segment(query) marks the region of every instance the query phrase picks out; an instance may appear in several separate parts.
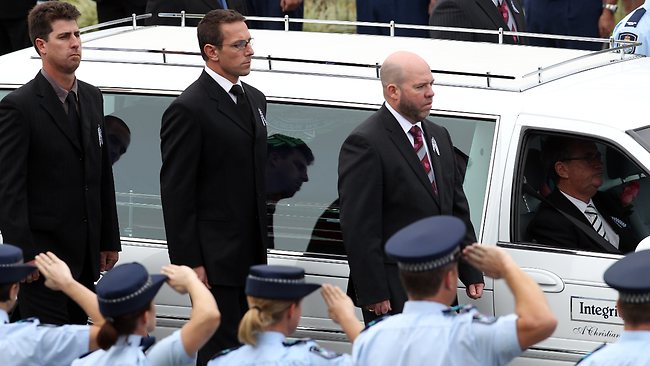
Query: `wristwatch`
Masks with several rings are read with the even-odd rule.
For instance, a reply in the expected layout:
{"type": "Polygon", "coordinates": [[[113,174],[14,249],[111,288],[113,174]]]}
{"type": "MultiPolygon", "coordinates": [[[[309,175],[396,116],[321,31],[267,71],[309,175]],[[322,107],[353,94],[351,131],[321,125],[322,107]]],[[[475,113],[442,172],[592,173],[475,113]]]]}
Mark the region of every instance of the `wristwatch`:
{"type": "Polygon", "coordinates": [[[612,12],[612,13],[616,13],[617,9],[618,9],[618,5],[617,4],[613,4],[603,3],[602,6],[603,9],[606,9],[612,12]]]}

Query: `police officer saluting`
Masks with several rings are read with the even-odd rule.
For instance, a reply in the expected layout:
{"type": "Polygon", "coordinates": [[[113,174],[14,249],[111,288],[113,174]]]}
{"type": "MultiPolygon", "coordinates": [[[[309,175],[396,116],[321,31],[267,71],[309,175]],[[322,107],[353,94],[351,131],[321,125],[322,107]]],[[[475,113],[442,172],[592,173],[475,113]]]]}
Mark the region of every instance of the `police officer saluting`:
{"type": "Polygon", "coordinates": [[[214,298],[192,269],[186,266],[169,265],[162,268],[162,274],[149,274],[143,265],[134,262],[117,266],[108,272],[96,286],[97,299],[101,313],[106,319],[98,334],[98,344],[101,349],[73,361],[72,366],[89,365],[95,366],[108,365],[134,365],[177,366],[186,365],[195,361],[198,350],[208,341],[220,324],[220,313],[214,298]],[[184,326],[156,344],[147,334],[155,329],[156,315],[153,299],[166,281],[175,291],[182,294],[189,293],[192,304],[190,319],[184,326]]]}
{"type": "Polygon", "coordinates": [[[580,366],[606,365],[610,366],[623,365],[650,366],[650,354],[647,349],[650,344],[650,279],[647,275],[650,265],[650,250],[642,250],[628,255],[612,265],[604,274],[604,279],[607,284],[619,292],[617,307],[619,315],[624,321],[624,329],[619,340],[613,344],[607,345],[599,349],[579,362],[580,366]]]}
{"type": "Polygon", "coordinates": [[[516,314],[496,318],[483,316],[472,307],[464,307],[457,311],[449,306],[456,296],[458,276],[458,261],[461,254],[459,245],[466,232],[465,225],[460,219],[449,216],[434,216],[417,221],[394,234],[387,242],[386,253],[398,262],[399,274],[409,299],[405,305],[403,313],[385,318],[370,326],[357,337],[353,345],[353,360],[360,365],[504,365],[522,353],[524,349],[550,336],[555,329],[556,321],[541,291],[535,282],[521,270],[506,252],[496,247],[473,244],[463,250],[464,257],[472,265],[492,278],[504,278],[514,296],[516,314]]]}
{"type": "Polygon", "coordinates": [[[35,259],[36,266],[23,263],[23,254],[20,248],[7,244],[0,244],[0,365],[10,365],[14,366],[29,365],[68,366],[76,358],[89,351],[97,348],[96,338],[98,331],[104,320],[99,311],[96,296],[88,289],[74,280],[67,265],[52,253],[37,255],[35,259]],[[8,313],[16,303],[20,287],[20,282],[37,269],[46,278],[45,285],[52,290],[61,290],[81,307],[93,320],[94,326],[82,325],[42,326],[38,319],[33,318],[9,324],[8,313]]]}
{"type": "MultiPolygon", "coordinates": [[[[226,365],[332,365],[353,365],[348,354],[343,355],[320,348],[314,341],[307,339],[286,342],[285,337],[290,336],[297,328],[301,315],[301,303],[303,298],[319,288],[320,284],[305,283],[303,268],[288,266],[256,265],[250,268],[245,287],[249,308],[240,322],[237,338],[246,345],[240,347],[223,351],[216,355],[208,364],[209,366],[226,365]]],[[[346,309],[351,309],[352,305],[350,300],[346,309]]],[[[345,297],[341,290],[340,296],[345,297]]]]}

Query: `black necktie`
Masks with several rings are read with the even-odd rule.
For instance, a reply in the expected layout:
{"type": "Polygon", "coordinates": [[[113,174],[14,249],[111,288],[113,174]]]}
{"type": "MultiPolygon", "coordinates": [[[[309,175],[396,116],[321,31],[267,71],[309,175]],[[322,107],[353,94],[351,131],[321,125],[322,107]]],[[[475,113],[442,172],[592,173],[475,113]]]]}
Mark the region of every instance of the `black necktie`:
{"type": "Polygon", "coordinates": [[[244,93],[243,89],[240,85],[234,84],[229,92],[237,97],[237,105],[240,115],[245,121],[249,121],[251,123],[251,127],[253,126],[252,123],[253,123],[252,118],[253,117],[250,105],[244,93]]]}
{"type": "Polygon", "coordinates": [[[74,137],[75,136],[79,141],[80,135],[80,122],[79,115],[77,110],[77,106],[76,95],[74,91],[70,91],[66,97],[66,101],[68,112],[67,111],[68,121],[68,125],[67,127],[74,137]]]}

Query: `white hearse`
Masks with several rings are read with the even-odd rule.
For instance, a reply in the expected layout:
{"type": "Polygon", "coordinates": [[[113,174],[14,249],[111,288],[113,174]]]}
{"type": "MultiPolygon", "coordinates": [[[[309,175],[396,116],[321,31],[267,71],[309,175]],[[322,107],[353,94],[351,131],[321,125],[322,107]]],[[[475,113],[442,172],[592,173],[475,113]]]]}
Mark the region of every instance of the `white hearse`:
{"type": "MultiPolygon", "coordinates": [[[[623,325],[615,310],[616,293],[603,284],[603,271],[622,256],[603,251],[583,251],[531,241],[526,229],[542,198],[543,170],[539,157],[542,142],[550,136],[565,135],[593,139],[602,154],[605,173],[601,190],[620,195],[632,185],[640,189],[629,208],[631,224],[638,237],[650,235],[650,117],[646,111],[650,98],[650,59],[613,51],[592,52],[510,45],[365,35],[251,30],[256,56],[251,74],[244,79],[268,95],[268,131],[299,138],[310,147],[316,159],[308,169],[309,179],[293,197],[277,201],[270,210],[274,248],[268,250],[269,263],[303,266],[312,281],[333,283],[345,289],[349,272],[339,230],[337,199],[337,161],[340,144],[355,127],[381,106],[383,101],[377,68],[387,55],[397,50],[412,50],[428,60],[435,78],[434,99],[430,119],[448,128],[456,147],[469,157],[464,186],[470,205],[472,222],[481,243],[504,247],[541,287],[560,322],[553,336],[528,350],[512,364],[569,365],[602,343],[617,341],[623,325]]],[[[168,261],[159,188],[161,115],[171,101],[199,76],[203,67],[194,28],[166,26],[127,26],[83,33],[83,61],[76,76],[103,89],[105,114],[120,117],[131,129],[131,145],[114,167],[114,172],[123,250],[120,262],[139,261],[155,272],[168,261]]],[[[351,349],[339,327],[328,319],[325,306],[317,293],[307,297],[297,336],[314,338],[340,351],[351,349]]],[[[31,48],[0,57],[0,98],[33,78],[40,68],[40,60],[31,48]]],[[[474,303],[484,313],[497,316],[514,311],[512,299],[505,283],[486,278],[485,294],[479,301],[470,301],[459,283],[460,303],[474,303]]],[[[181,326],[189,315],[189,300],[164,288],[156,298],[158,322],[162,332],[181,326]]]]}

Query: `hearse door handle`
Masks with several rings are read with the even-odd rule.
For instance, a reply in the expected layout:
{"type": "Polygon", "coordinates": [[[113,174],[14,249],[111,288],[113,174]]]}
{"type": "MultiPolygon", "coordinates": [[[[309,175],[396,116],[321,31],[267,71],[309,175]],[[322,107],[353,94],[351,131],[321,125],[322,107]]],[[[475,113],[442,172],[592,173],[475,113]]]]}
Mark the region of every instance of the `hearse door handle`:
{"type": "Polygon", "coordinates": [[[553,273],[549,271],[536,268],[522,268],[524,272],[528,274],[540,287],[544,292],[556,293],[563,292],[565,285],[563,281],[560,277],[553,273]]]}

